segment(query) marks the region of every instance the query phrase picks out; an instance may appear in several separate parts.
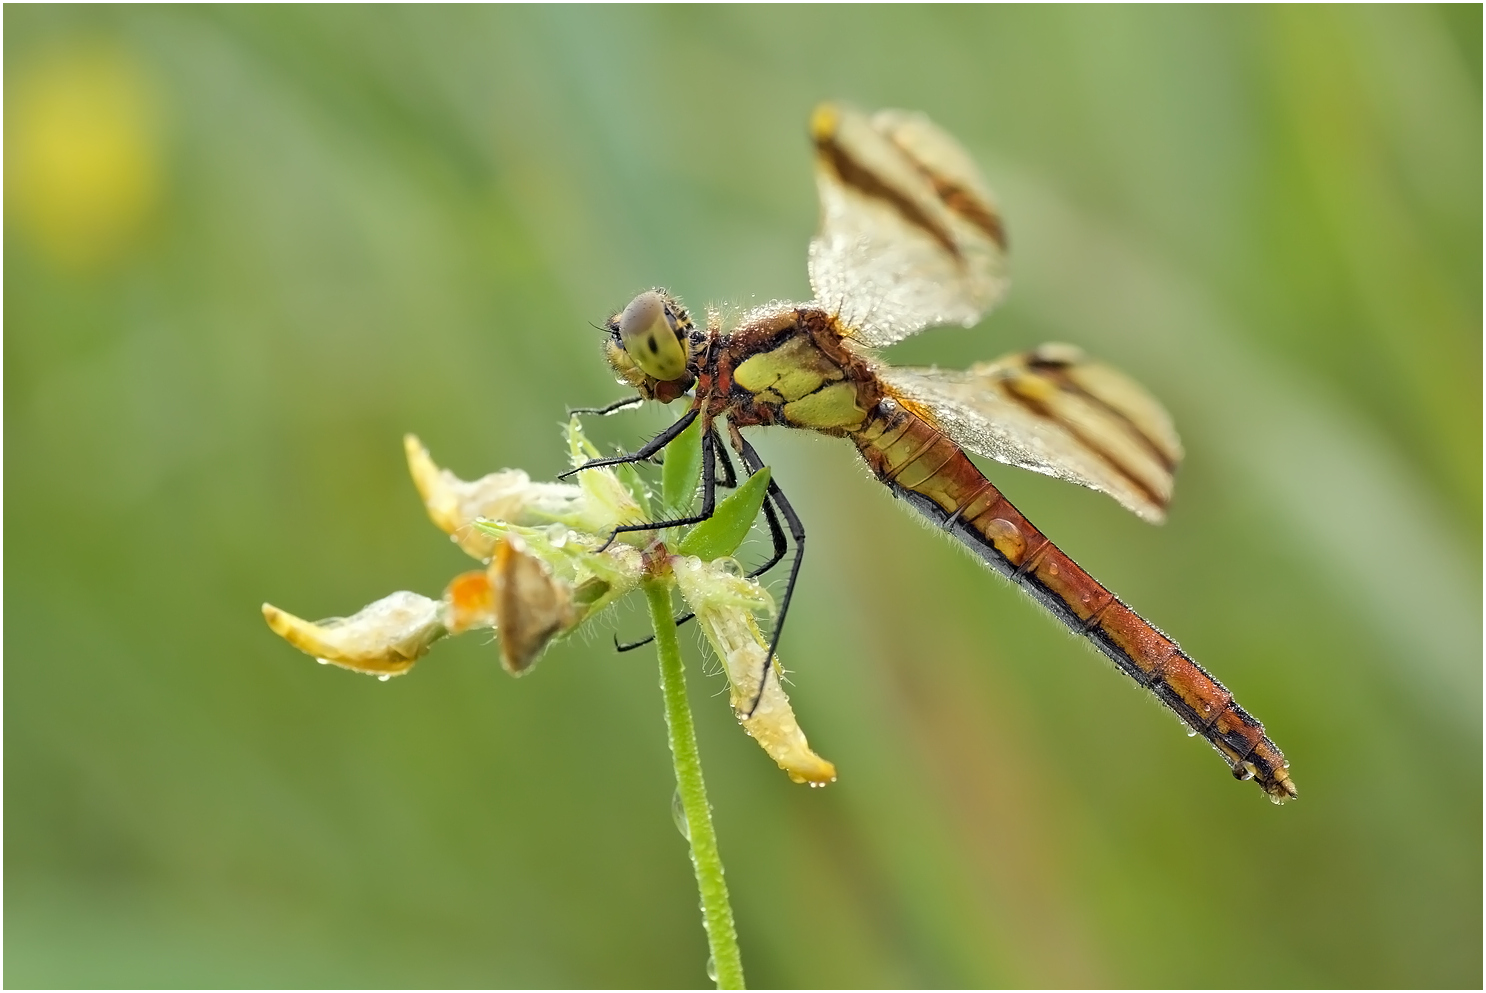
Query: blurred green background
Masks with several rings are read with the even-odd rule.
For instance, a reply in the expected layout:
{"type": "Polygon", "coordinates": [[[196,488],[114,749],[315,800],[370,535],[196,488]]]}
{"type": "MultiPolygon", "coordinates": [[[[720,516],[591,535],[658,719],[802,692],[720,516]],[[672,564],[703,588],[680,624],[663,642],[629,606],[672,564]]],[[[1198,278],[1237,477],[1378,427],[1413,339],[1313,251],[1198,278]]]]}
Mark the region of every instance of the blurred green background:
{"type": "MultiPolygon", "coordinates": [[[[512,465],[545,479],[566,465],[558,428],[566,408],[619,398],[593,327],[640,288],[662,282],[694,304],[809,297],[803,257],[816,212],[804,120],[820,98],[922,109],[965,141],[1001,198],[1015,253],[1010,302],[977,329],[930,332],[893,350],[895,361],[962,365],[1048,340],[1071,341],[1137,375],[1172,409],[1189,452],[1168,524],[1149,528],[1102,496],[1004,467],[992,475],[1037,524],[1231,686],[1290,757],[1301,799],[1277,809],[1089,650],[871,484],[848,443],[771,431],[754,438],[810,527],[810,553],[782,651],[801,724],[842,778],[824,791],[793,786],[738,729],[688,629],[699,732],[751,984],[759,986],[1477,986],[1482,983],[1481,436],[1481,8],[61,8],[5,8],[5,976],[7,986],[699,986],[706,954],[691,870],[669,810],[672,787],[653,655],[613,653],[608,632],[644,633],[638,603],[513,682],[480,636],[444,643],[409,676],[386,684],[314,663],[269,633],[258,613],[265,598],[306,618],[347,613],[397,588],[435,595],[468,561],[429,524],[406,475],[399,438],[412,430],[465,478],[512,465]]],[[[674,413],[660,409],[602,421],[597,438],[633,447],[674,413]]]]}

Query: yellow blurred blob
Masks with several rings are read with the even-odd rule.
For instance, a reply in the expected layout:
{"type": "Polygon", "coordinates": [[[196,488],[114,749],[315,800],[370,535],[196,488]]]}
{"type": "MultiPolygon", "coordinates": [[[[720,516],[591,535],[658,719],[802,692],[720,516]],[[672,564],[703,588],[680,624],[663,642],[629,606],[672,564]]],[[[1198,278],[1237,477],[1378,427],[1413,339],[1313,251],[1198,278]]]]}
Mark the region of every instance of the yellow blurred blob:
{"type": "Polygon", "coordinates": [[[114,48],[94,47],[56,52],[27,68],[7,88],[5,124],[5,198],[7,215],[60,267],[86,271],[111,260],[128,248],[160,197],[161,179],[157,102],[138,65],[126,54],[114,48]]]}

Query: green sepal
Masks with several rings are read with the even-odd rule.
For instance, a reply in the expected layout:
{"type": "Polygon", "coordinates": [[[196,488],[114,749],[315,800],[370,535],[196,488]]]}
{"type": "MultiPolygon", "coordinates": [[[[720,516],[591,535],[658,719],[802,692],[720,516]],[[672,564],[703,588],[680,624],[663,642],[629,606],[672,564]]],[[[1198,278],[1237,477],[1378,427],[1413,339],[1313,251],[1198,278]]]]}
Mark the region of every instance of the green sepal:
{"type": "Polygon", "coordinates": [[[605,580],[596,576],[587,580],[575,588],[572,595],[574,603],[583,608],[591,607],[612,590],[612,584],[605,580]]]}
{"type": "Polygon", "coordinates": [[[702,449],[701,442],[702,416],[698,415],[679,435],[666,446],[664,463],[662,469],[662,492],[663,508],[667,514],[674,513],[680,516],[688,513],[693,503],[701,471],[702,449]]]}
{"type": "Polygon", "coordinates": [[[769,467],[765,466],[747,480],[717,506],[713,516],[692,528],[675,547],[679,553],[710,561],[732,555],[742,543],[759,514],[769,486],[771,475],[769,467]]]}
{"type": "Polygon", "coordinates": [[[504,537],[510,526],[507,522],[486,518],[477,518],[469,522],[470,527],[484,534],[496,537],[504,537]]]}
{"type": "MultiPolygon", "coordinates": [[[[588,460],[599,458],[601,453],[587,438],[583,431],[580,417],[571,416],[566,426],[570,463],[575,469],[588,460]]],[[[649,488],[633,465],[625,463],[611,467],[616,477],[637,503],[644,518],[651,516],[649,502],[649,488]]]]}

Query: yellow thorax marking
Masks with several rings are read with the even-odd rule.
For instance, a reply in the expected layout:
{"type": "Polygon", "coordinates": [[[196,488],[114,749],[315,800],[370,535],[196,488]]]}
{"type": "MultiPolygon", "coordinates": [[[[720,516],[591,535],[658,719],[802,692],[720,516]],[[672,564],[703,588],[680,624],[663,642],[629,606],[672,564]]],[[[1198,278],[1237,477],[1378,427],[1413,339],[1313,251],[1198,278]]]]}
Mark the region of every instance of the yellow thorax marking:
{"type": "Polygon", "coordinates": [[[814,392],[827,382],[842,379],[845,373],[817,348],[807,335],[802,333],[793,336],[771,351],[754,355],[736,367],[733,373],[734,382],[755,394],[759,401],[776,403],[796,401],[814,392]]]}
{"type": "Polygon", "coordinates": [[[860,426],[868,415],[857,403],[857,385],[850,382],[841,382],[820,389],[784,406],[784,414],[792,425],[817,429],[850,429],[860,426]]]}

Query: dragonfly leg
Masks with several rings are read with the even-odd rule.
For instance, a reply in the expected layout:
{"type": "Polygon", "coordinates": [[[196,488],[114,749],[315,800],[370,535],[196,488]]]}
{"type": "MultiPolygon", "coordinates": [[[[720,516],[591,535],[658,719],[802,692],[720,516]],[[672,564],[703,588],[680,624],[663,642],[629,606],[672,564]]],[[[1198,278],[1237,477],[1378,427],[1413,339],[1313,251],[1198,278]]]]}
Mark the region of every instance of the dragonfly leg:
{"type": "MultiPolygon", "coordinates": [[[[747,574],[747,578],[755,579],[769,571],[781,561],[788,548],[787,540],[782,526],[772,504],[770,496],[767,492],[762,507],[769,527],[773,549],[771,556],[767,561],[747,574]]],[[[736,488],[736,474],[719,436],[714,436],[714,447],[724,472],[724,480],[718,484],[728,488],[736,488]]],[[[754,470],[750,469],[748,474],[752,475],[754,470]]]]}
{"type": "Polygon", "coordinates": [[[568,411],[569,416],[578,416],[585,415],[606,416],[641,404],[645,401],[642,396],[634,395],[602,407],[573,408],[568,411]]]}
{"type": "MultiPolygon", "coordinates": [[[[618,652],[627,652],[644,646],[654,641],[655,637],[653,634],[642,639],[633,642],[621,643],[615,634],[615,647],[618,652]]],[[[695,618],[695,613],[689,612],[674,619],[674,624],[678,627],[695,618]]]]}
{"type": "MultiPolygon", "coordinates": [[[[762,565],[747,574],[747,578],[755,579],[772,569],[784,556],[788,548],[786,536],[767,494],[762,508],[770,528],[773,550],[771,557],[762,565]]],[[[737,483],[736,472],[730,459],[713,428],[713,441],[714,451],[725,477],[716,484],[728,488],[736,488],[737,483]]],[[[651,635],[633,642],[621,643],[616,639],[616,651],[627,652],[644,646],[652,642],[655,636],[651,635]]],[[[695,613],[688,613],[674,619],[677,627],[695,618],[695,613]]]]}
{"type": "MultiPolygon", "coordinates": [[[[802,523],[775,481],[771,479],[767,494],[784,517],[796,549],[776,623],[766,654],[758,690],[744,717],[751,717],[761,700],[797,582],[798,575],[803,561],[806,534],[802,523]]],[[[743,438],[736,426],[729,423],[731,441],[751,474],[763,468],[763,462],[751,445],[743,438]]],[[[776,540],[776,556],[783,557],[782,541],[776,540]]]]}
{"type": "MultiPolygon", "coordinates": [[[[621,533],[654,530],[696,524],[711,518],[715,510],[716,498],[716,463],[714,443],[715,433],[709,430],[702,434],[702,477],[703,499],[700,514],[671,520],[617,526],[611,533],[607,541],[595,551],[601,552],[608,548],[621,533]]],[[[695,419],[695,410],[690,417],[684,415],[677,423],[695,419]]],[[[586,468],[595,463],[591,462],[578,469],[586,468]]],[[[651,448],[653,441],[644,447],[651,448]]],[[[673,437],[681,432],[672,432],[673,437]]]]}
{"type": "Polygon", "coordinates": [[[722,479],[719,484],[728,489],[735,489],[737,485],[737,476],[736,471],[714,427],[709,429],[712,434],[713,448],[722,471],[722,479]]]}
{"type": "Polygon", "coordinates": [[[583,470],[606,466],[646,461],[680,435],[696,418],[700,412],[700,407],[693,407],[634,453],[609,457],[592,459],[579,466],[558,475],[557,479],[565,479],[583,470]]]}
{"type": "Polygon", "coordinates": [[[762,508],[769,527],[773,548],[770,558],[763,564],[747,574],[747,578],[755,579],[770,571],[782,560],[788,549],[788,543],[782,526],[772,504],[772,497],[768,493],[762,508]]]}

